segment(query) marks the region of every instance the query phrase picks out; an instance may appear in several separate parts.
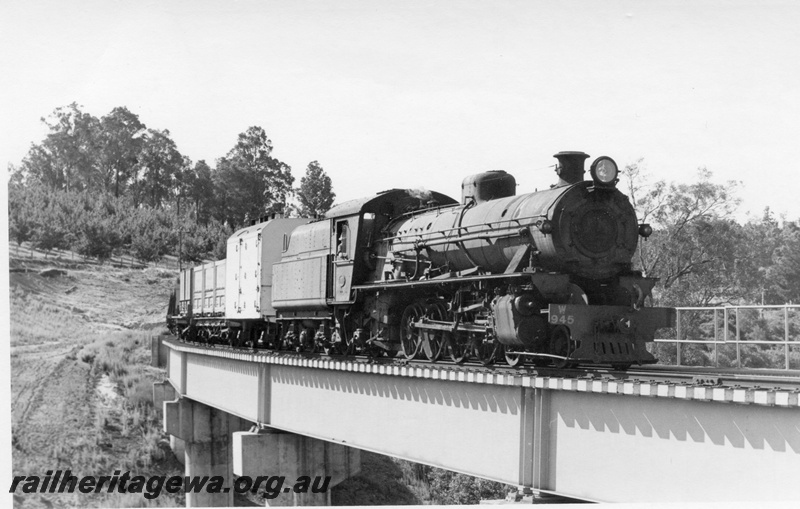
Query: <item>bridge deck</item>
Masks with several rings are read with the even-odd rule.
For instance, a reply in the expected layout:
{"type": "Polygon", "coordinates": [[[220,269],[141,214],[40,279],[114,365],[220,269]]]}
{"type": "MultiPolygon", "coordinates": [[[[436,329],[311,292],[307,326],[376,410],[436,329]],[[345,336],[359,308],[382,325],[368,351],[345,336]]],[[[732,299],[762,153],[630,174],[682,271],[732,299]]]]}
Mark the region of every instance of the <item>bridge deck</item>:
{"type": "Polygon", "coordinates": [[[505,372],[478,372],[452,367],[416,367],[203,348],[169,341],[168,378],[181,395],[260,424],[490,479],[576,498],[623,502],[758,500],[800,500],[794,481],[800,477],[800,406],[798,391],[713,387],[627,381],[577,379],[505,372]]]}

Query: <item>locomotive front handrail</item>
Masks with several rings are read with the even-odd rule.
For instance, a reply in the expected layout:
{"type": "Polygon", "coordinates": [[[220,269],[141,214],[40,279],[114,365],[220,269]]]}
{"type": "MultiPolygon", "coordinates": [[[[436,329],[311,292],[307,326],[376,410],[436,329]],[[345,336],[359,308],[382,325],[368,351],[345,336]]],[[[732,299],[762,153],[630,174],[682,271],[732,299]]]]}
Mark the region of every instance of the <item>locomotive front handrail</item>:
{"type": "Polygon", "coordinates": [[[516,227],[511,225],[504,228],[516,232],[515,228],[522,224],[523,221],[531,221],[528,225],[535,225],[535,219],[546,218],[545,213],[536,215],[519,218],[511,218],[487,223],[479,225],[474,225],[462,226],[446,229],[442,229],[432,232],[410,233],[400,234],[391,237],[387,237],[382,240],[391,241],[403,240],[407,237],[416,236],[422,237],[427,236],[433,237],[435,235],[461,231],[465,230],[473,235],[487,233],[496,233],[495,229],[490,225],[501,225],[505,223],[517,223],[516,227]],[[485,230],[477,229],[477,231],[469,232],[469,228],[476,229],[476,226],[487,227],[485,230]]]}

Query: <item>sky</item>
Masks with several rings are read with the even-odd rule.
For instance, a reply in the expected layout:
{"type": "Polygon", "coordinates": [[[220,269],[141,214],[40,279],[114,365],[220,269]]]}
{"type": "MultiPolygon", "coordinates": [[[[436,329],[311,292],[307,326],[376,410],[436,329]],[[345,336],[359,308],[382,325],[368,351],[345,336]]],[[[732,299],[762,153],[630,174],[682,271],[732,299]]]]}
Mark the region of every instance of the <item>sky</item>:
{"type": "Polygon", "coordinates": [[[290,165],[298,183],[310,161],[317,160],[331,177],[339,202],[391,188],[427,188],[459,198],[462,178],[485,170],[506,170],[517,178],[519,194],[547,187],[555,181],[552,155],[561,150],[581,150],[595,157],[609,155],[622,166],[642,158],[653,178],[693,182],[698,166],[712,170],[715,182],[741,181],[739,217],[760,216],[765,206],[792,219],[800,219],[800,200],[795,200],[800,110],[800,2],[730,1],[414,1],[149,1],[11,1],[0,2],[0,125],[0,163],[19,164],[29,147],[47,134],[41,118],[74,101],[98,118],[120,105],[132,110],[148,127],[169,130],[180,151],[195,161],[203,159],[212,165],[235,145],[237,135],[254,125],[263,127],[274,144],[273,156],[290,165]]]}

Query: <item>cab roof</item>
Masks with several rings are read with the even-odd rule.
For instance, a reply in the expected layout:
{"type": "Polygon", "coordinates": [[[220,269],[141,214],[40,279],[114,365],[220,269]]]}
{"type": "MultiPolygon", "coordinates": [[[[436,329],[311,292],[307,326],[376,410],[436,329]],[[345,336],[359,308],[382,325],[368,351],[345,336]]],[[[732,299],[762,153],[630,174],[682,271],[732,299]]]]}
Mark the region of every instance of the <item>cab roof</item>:
{"type": "Polygon", "coordinates": [[[334,206],[325,214],[326,219],[360,214],[366,212],[385,214],[392,216],[429,208],[454,205],[459,203],[452,198],[439,192],[417,189],[391,189],[368,197],[351,200],[334,206]]]}

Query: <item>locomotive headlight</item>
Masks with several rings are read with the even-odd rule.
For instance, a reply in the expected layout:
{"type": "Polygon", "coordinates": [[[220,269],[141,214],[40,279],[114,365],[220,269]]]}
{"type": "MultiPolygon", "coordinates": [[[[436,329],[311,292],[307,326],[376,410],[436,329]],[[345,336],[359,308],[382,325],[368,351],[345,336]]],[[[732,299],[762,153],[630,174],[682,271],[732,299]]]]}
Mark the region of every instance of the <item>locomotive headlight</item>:
{"type": "Polygon", "coordinates": [[[553,232],[553,227],[552,223],[548,220],[542,220],[538,225],[539,230],[545,235],[550,234],[553,232]]]}
{"type": "Polygon", "coordinates": [[[618,167],[611,157],[603,156],[596,159],[592,164],[590,170],[590,175],[597,186],[602,187],[614,187],[617,181],[618,167]]]}
{"type": "Polygon", "coordinates": [[[643,224],[639,225],[638,231],[639,235],[645,238],[649,237],[653,232],[653,231],[652,227],[648,224],[644,223],[646,224],[643,224]]]}

